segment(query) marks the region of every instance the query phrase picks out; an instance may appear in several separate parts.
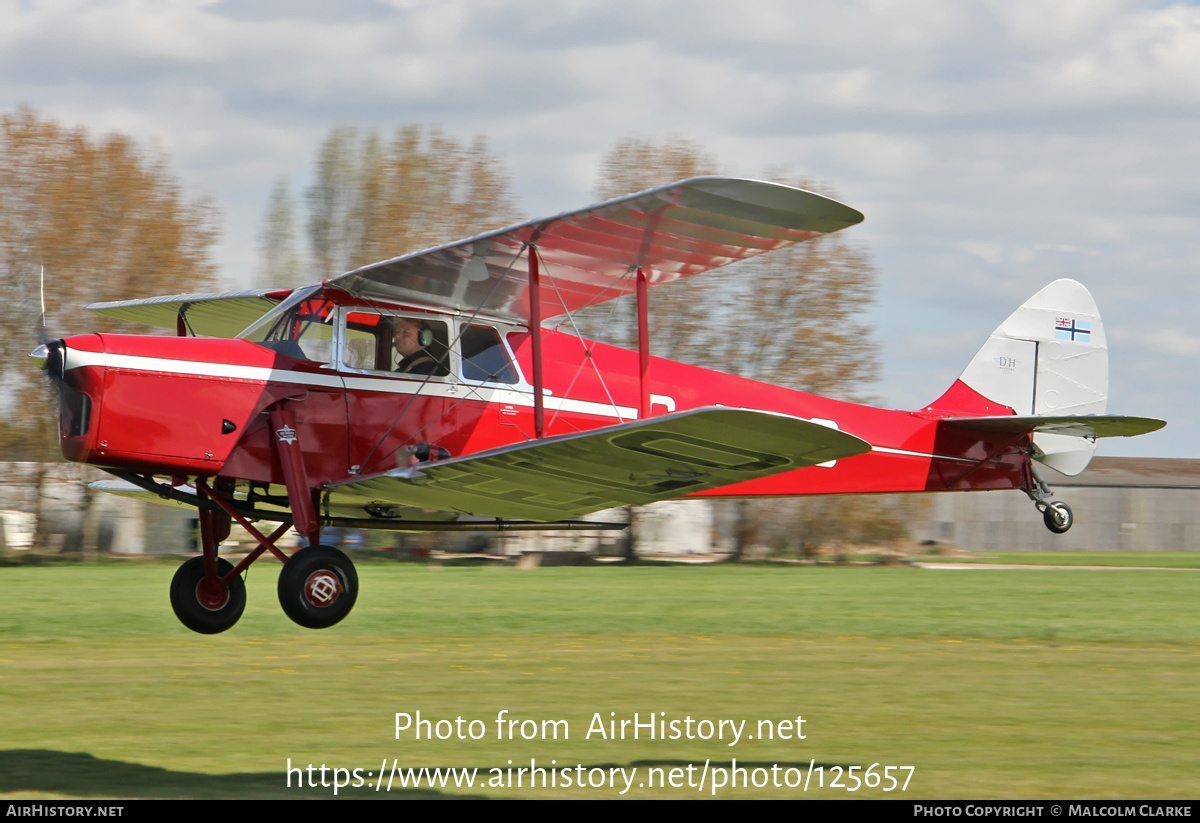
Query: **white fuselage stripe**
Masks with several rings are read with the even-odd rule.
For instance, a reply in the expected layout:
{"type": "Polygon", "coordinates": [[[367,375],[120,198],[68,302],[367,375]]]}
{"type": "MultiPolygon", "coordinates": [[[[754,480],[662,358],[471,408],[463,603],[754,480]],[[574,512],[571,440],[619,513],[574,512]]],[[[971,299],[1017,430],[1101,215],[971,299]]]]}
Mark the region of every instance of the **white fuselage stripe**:
{"type": "Polygon", "coordinates": [[[975,463],[982,462],[975,459],[950,456],[932,453],[927,453],[877,446],[873,446],[873,451],[875,452],[932,459],[948,460],[958,462],[975,463]]]}
{"type": "MultiPolygon", "coordinates": [[[[83,351],[70,349],[67,356],[67,370],[90,366],[143,371],[173,375],[212,377],[316,386],[321,387],[411,395],[415,394],[452,399],[477,399],[483,402],[507,404],[532,408],[534,404],[532,392],[461,382],[421,381],[389,376],[344,376],[229,364],[83,351]]],[[[630,407],[546,395],[544,399],[545,409],[631,420],[638,418],[637,410],[630,407]]]]}

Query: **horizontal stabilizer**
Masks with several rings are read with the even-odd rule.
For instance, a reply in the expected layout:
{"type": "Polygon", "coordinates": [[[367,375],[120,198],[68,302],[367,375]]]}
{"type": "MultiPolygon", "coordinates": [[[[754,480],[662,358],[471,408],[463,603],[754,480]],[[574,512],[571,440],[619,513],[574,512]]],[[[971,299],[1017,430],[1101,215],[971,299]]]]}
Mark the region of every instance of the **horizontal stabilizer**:
{"type": "Polygon", "coordinates": [[[1006,432],[1014,434],[1033,433],[1048,433],[1088,438],[1114,437],[1118,436],[1127,437],[1141,435],[1161,429],[1166,425],[1165,421],[1151,418],[1099,415],[1055,416],[1036,416],[1023,416],[951,417],[944,422],[978,430],[1006,432]]]}
{"type": "Polygon", "coordinates": [[[870,444],[855,436],[810,421],[776,413],[721,407],[706,407],[588,431],[542,439],[435,462],[427,462],[372,477],[339,482],[326,487],[331,508],[361,507],[375,511],[392,505],[415,506],[492,517],[516,518],[544,522],[564,519],[623,505],[644,504],[780,473],[871,451],[870,444]]]}

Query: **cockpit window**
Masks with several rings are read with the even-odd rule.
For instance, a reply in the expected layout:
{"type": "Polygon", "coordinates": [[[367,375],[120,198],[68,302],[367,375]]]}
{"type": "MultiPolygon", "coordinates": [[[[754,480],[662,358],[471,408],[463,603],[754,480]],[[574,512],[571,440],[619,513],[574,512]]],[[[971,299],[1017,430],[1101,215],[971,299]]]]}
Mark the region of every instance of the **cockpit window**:
{"type": "Polygon", "coordinates": [[[448,330],[446,322],[427,316],[382,315],[369,312],[352,311],[346,314],[341,360],[344,367],[357,370],[386,371],[413,378],[446,377],[450,374],[448,330]]]}
{"type": "Polygon", "coordinates": [[[320,294],[320,285],[298,290],[240,334],[239,338],[248,340],[287,356],[325,363],[332,361],[334,304],[320,294]]]}
{"type": "Polygon", "coordinates": [[[489,326],[473,325],[464,325],[462,332],[462,377],[467,380],[513,384],[519,381],[508,352],[495,329],[489,326]]]}

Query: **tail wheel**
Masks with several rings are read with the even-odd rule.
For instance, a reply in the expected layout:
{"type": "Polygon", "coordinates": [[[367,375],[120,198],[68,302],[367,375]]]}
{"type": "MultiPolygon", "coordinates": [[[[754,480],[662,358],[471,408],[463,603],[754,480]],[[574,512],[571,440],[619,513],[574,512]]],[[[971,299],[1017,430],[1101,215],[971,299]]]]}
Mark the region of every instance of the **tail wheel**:
{"type": "MultiPolygon", "coordinates": [[[[246,604],[245,582],[239,577],[233,577],[225,587],[212,587],[206,578],[204,557],[194,557],[183,563],[176,572],[170,585],[170,598],[172,607],[177,617],[183,625],[195,632],[205,634],[217,634],[231,628],[241,617],[246,604]]],[[[217,575],[223,577],[233,571],[233,564],[223,559],[217,559],[217,575]]]]}
{"type": "Polygon", "coordinates": [[[1044,524],[1052,533],[1061,534],[1069,530],[1073,523],[1073,512],[1067,504],[1059,502],[1047,503],[1043,513],[1044,524]]]}
{"type": "Polygon", "coordinates": [[[278,596],[284,612],[293,621],[303,627],[316,629],[329,627],[339,622],[349,614],[356,600],[358,585],[357,575],[351,560],[339,550],[325,546],[311,546],[295,552],[285,563],[278,579],[278,596]]]}

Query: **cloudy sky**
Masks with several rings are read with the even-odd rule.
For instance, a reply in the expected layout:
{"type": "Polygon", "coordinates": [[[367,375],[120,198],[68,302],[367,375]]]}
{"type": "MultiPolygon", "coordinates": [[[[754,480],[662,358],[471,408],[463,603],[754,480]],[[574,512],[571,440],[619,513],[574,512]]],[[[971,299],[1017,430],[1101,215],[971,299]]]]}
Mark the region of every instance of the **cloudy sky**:
{"type": "Polygon", "coordinates": [[[884,357],[884,377],[875,392],[887,405],[918,408],[936,397],[955,378],[992,328],[1037,289],[1059,276],[1077,278],[1092,290],[1105,318],[1112,354],[1111,412],[1165,417],[1168,429],[1143,438],[1105,441],[1101,454],[1200,458],[1200,433],[1190,424],[1200,396],[1200,283],[1200,8],[1194,3],[1103,0],[637,0],[118,0],[0,0],[0,111],[26,104],[45,115],[98,132],[120,130],[162,147],[185,185],[212,196],[225,215],[218,261],[231,289],[256,270],[259,223],[273,182],[287,175],[295,192],[306,186],[316,144],[337,123],[391,130],[401,123],[436,123],[463,139],[482,132],[507,163],[524,212],[531,217],[589,204],[600,158],[621,137],[681,135],[704,145],[734,174],[759,177],[770,166],[826,180],[868,219],[853,234],[873,252],[881,277],[879,304],[871,311],[884,357]]]}

